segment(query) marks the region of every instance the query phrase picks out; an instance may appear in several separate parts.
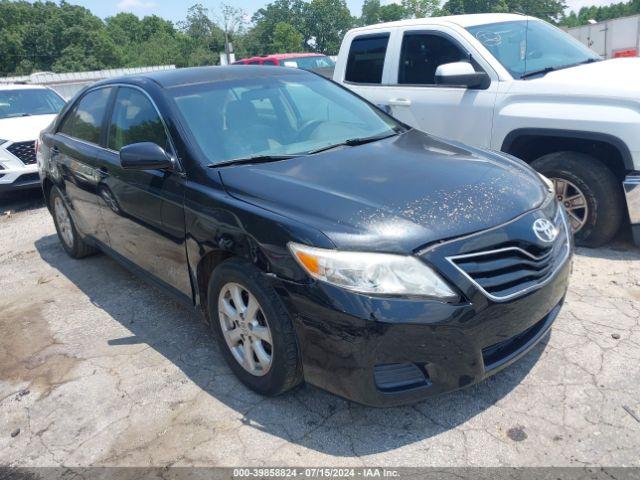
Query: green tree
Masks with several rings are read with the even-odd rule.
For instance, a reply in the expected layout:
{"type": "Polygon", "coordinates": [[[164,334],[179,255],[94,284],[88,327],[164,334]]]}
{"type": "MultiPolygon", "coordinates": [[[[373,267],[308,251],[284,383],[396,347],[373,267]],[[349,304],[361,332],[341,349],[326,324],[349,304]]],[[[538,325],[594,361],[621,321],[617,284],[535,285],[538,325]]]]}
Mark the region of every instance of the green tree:
{"type": "Polygon", "coordinates": [[[361,13],[360,22],[362,26],[370,25],[380,23],[381,19],[380,13],[381,5],[380,0],[364,0],[361,13]]]}
{"type": "Polygon", "coordinates": [[[411,18],[423,18],[432,16],[438,12],[439,8],[439,0],[402,0],[401,3],[407,15],[411,18]]]}
{"type": "Polygon", "coordinates": [[[312,0],[305,5],[304,11],[306,26],[305,30],[307,43],[317,52],[328,54],[335,54],[339,51],[340,44],[344,35],[355,23],[346,4],[345,0],[312,0]]]}
{"type": "Polygon", "coordinates": [[[303,38],[302,34],[295,29],[292,25],[282,22],[277,24],[274,30],[273,41],[271,45],[271,51],[281,53],[299,52],[302,48],[303,38]]]}
{"type": "Polygon", "coordinates": [[[555,23],[561,20],[566,6],[565,0],[449,0],[443,5],[442,14],[462,14],[485,13],[508,13],[506,12],[520,13],[537,17],[555,23]]]}
{"type": "Polygon", "coordinates": [[[248,54],[262,54],[267,53],[274,40],[275,29],[278,24],[283,23],[290,25],[297,31],[303,35],[303,44],[309,37],[307,31],[307,25],[305,21],[305,3],[301,0],[277,0],[257,10],[252,18],[253,26],[243,37],[240,41],[240,48],[244,50],[248,54]]]}
{"type": "Polygon", "coordinates": [[[390,3],[381,7],[380,12],[380,22],[388,22],[397,21],[408,18],[409,14],[402,5],[394,3],[390,3]]]}

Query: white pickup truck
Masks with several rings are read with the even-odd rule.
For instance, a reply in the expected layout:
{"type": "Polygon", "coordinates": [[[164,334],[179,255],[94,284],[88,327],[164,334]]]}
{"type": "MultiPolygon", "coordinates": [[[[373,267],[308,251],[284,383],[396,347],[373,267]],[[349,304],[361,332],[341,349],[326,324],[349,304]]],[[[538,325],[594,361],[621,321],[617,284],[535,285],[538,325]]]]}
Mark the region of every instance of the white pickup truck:
{"type": "Polygon", "coordinates": [[[482,14],[419,19],[368,26],[349,31],[343,40],[333,78],[406,123],[421,130],[480,148],[497,150],[519,157],[553,180],[559,198],[567,208],[578,245],[599,246],[612,238],[628,215],[636,243],[640,245],[640,58],[604,60],[563,31],[533,17],[510,14],[482,14]]]}

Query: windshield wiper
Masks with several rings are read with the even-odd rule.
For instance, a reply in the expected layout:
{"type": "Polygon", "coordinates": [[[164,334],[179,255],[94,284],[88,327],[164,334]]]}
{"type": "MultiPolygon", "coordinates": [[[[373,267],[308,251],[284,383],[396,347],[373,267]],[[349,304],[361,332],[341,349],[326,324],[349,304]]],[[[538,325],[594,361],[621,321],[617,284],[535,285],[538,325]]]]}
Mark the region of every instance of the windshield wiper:
{"type": "Polygon", "coordinates": [[[298,157],[301,155],[257,155],[249,157],[233,159],[219,162],[208,165],[209,168],[225,167],[226,166],[246,164],[261,163],[265,163],[289,159],[298,157]]]}
{"type": "Polygon", "coordinates": [[[348,139],[342,142],[312,150],[307,152],[307,154],[311,155],[315,154],[336,148],[342,146],[357,146],[366,144],[396,136],[400,134],[400,132],[396,132],[388,134],[368,137],[364,137],[348,139]]]}
{"type": "Polygon", "coordinates": [[[550,72],[575,67],[580,65],[592,63],[602,61],[602,59],[596,58],[590,58],[583,61],[571,64],[554,67],[547,67],[540,69],[531,71],[525,73],[520,76],[521,79],[532,77],[532,76],[543,75],[550,72]]]}

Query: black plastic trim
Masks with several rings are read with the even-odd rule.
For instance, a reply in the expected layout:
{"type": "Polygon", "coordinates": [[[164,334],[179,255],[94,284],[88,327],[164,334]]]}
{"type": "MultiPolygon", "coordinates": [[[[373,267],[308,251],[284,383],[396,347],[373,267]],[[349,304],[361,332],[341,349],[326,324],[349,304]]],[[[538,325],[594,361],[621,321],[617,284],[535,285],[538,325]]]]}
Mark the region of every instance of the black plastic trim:
{"type": "Polygon", "coordinates": [[[518,138],[525,136],[530,136],[553,137],[598,141],[606,143],[614,147],[620,152],[625,168],[630,171],[634,169],[633,159],[630,151],[625,142],[619,138],[612,135],[596,132],[567,130],[561,129],[524,128],[514,130],[507,135],[504,140],[501,148],[501,152],[510,153],[510,149],[518,138]]]}

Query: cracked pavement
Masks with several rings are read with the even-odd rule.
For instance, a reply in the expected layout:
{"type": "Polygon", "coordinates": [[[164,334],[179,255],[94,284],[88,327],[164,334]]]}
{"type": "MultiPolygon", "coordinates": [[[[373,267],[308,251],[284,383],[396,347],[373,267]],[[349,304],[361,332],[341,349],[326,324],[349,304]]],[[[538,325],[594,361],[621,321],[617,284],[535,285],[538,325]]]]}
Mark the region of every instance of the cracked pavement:
{"type": "Polygon", "coordinates": [[[640,466],[640,251],[622,238],[607,248],[577,251],[569,294],[550,336],[519,362],[477,386],[406,407],[378,410],[356,405],[308,385],[278,398],[263,398],[243,387],[227,368],[204,322],[196,312],[176,303],[102,254],[78,261],[68,258],[59,244],[50,216],[36,194],[22,195],[0,204],[0,286],[0,465],[27,466],[304,466],[640,466]]]}

